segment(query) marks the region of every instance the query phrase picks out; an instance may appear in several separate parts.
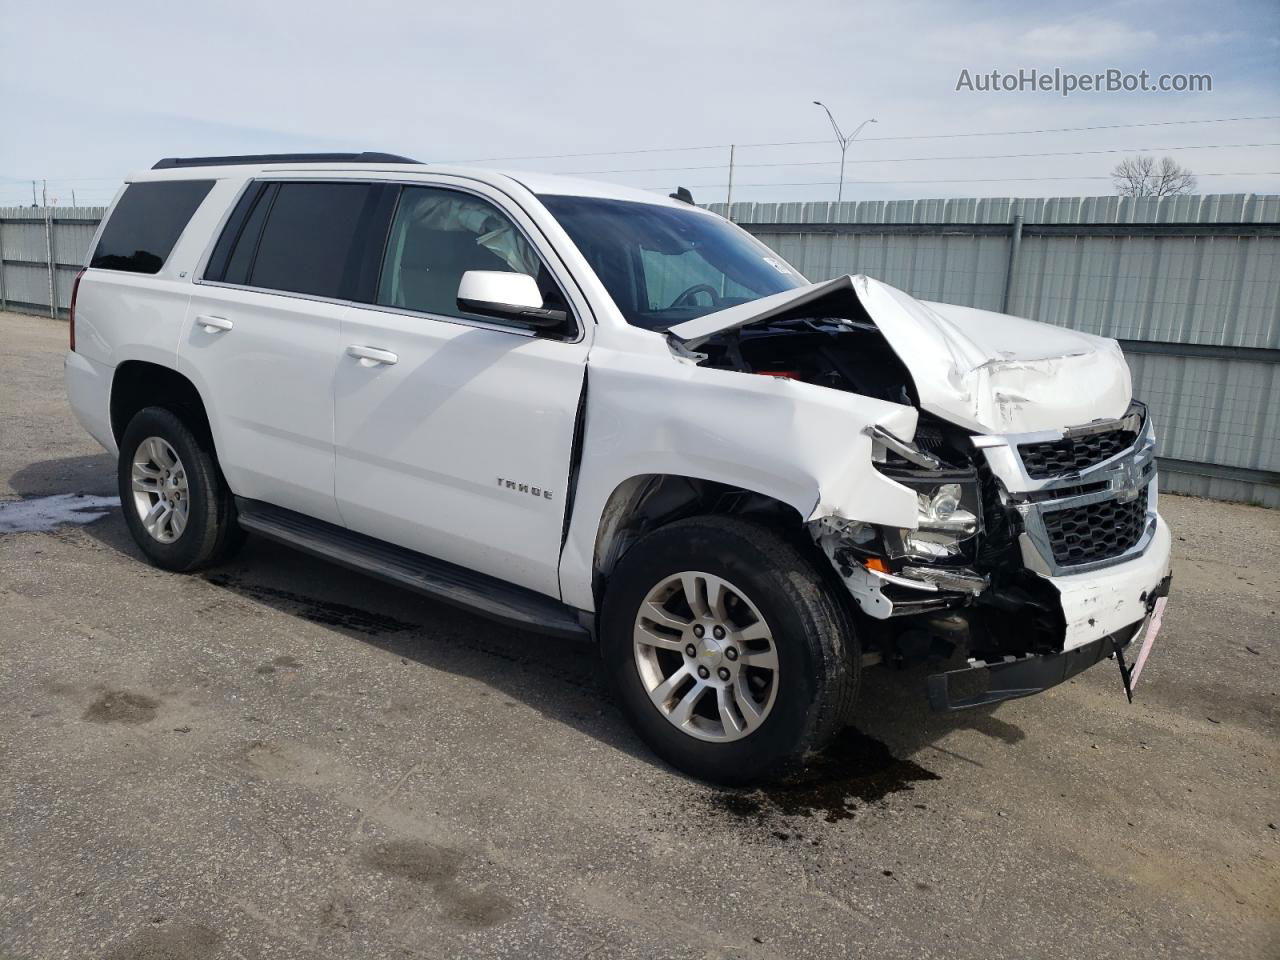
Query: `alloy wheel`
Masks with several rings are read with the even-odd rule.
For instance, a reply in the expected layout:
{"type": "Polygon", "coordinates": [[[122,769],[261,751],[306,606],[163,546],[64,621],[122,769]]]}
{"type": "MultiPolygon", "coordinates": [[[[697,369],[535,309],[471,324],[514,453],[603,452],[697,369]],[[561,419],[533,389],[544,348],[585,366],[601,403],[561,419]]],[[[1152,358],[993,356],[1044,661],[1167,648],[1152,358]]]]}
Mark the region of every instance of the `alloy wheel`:
{"type": "Polygon", "coordinates": [[[190,498],[186,471],[173,446],[161,437],[151,436],[142,441],[135,452],[131,472],[134,506],[145,530],[153,539],[166,544],[173,543],[181,536],[187,525],[190,507],[190,498]]]}
{"type": "Polygon", "coordinates": [[[668,576],[649,591],[636,614],[633,637],[637,670],[652,704],[669,722],[688,735],[704,741],[727,742],[744,738],[758,729],[772,711],[778,688],[778,657],[770,627],[754,603],[742,590],[719,576],[691,571],[668,576]]]}

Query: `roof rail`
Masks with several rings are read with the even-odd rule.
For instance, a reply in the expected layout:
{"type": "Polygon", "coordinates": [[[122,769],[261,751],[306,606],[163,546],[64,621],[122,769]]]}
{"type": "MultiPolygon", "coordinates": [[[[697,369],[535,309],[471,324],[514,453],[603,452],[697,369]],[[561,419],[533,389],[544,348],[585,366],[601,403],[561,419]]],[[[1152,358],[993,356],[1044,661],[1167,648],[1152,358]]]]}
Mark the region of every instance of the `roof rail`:
{"type": "Polygon", "coordinates": [[[253,165],[277,163],[335,162],[346,163],[407,163],[416,164],[422,162],[394,154],[377,152],[345,153],[293,153],[196,157],[170,157],[161,159],[152,166],[152,170],[192,167],[233,165],[253,165]]]}

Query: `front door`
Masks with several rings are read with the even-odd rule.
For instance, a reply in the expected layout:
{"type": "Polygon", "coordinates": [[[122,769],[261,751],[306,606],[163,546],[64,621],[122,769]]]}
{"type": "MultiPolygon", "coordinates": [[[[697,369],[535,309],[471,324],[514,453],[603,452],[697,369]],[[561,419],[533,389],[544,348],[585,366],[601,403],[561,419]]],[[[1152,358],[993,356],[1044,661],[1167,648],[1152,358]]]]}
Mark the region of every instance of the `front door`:
{"type": "Polygon", "coordinates": [[[535,275],[546,299],[564,302],[559,282],[516,219],[479,194],[436,187],[406,186],[402,191],[386,248],[374,305],[350,307],[341,321],[345,354],[335,378],[336,493],[343,521],[353,529],[556,597],[575,425],[584,381],[589,332],[579,319],[563,337],[534,336],[532,330],[495,323],[459,310],[456,300],[459,281],[466,270],[502,270],[535,275]]]}

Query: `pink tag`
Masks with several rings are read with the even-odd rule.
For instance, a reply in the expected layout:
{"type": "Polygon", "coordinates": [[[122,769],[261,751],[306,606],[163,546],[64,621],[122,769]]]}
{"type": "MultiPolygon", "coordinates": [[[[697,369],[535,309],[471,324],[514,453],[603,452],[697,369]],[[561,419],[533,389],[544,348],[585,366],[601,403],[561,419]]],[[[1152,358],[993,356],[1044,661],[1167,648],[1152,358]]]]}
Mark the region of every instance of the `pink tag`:
{"type": "Polygon", "coordinates": [[[1168,597],[1162,597],[1157,599],[1151,614],[1147,622],[1143,642],[1130,675],[1130,685],[1131,689],[1136,686],[1141,672],[1158,633],[1161,627],[1163,614],[1168,597]]]}

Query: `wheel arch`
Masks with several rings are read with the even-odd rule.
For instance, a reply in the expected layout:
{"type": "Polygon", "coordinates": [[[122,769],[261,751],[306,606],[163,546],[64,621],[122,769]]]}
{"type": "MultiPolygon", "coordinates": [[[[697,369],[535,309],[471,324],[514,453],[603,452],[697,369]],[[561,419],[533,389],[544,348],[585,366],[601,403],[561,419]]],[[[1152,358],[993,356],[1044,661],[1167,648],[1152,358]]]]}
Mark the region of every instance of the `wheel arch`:
{"type": "Polygon", "coordinates": [[[110,396],[110,425],[113,436],[118,446],[129,423],[138,412],[148,406],[156,406],[169,410],[181,419],[202,443],[208,444],[210,451],[214,451],[213,436],[205,403],[198,389],[190,379],[170,367],[144,360],[127,360],[118,364],[113,375],[110,396]]]}
{"type": "Polygon", "coordinates": [[[747,517],[774,528],[807,549],[813,545],[804,533],[804,517],[797,507],[768,494],[700,477],[668,473],[651,473],[633,476],[619,483],[607,498],[596,528],[592,564],[592,589],[598,608],[610,575],[623,555],[643,536],[683,518],[696,515],[727,515],[747,517]]]}

